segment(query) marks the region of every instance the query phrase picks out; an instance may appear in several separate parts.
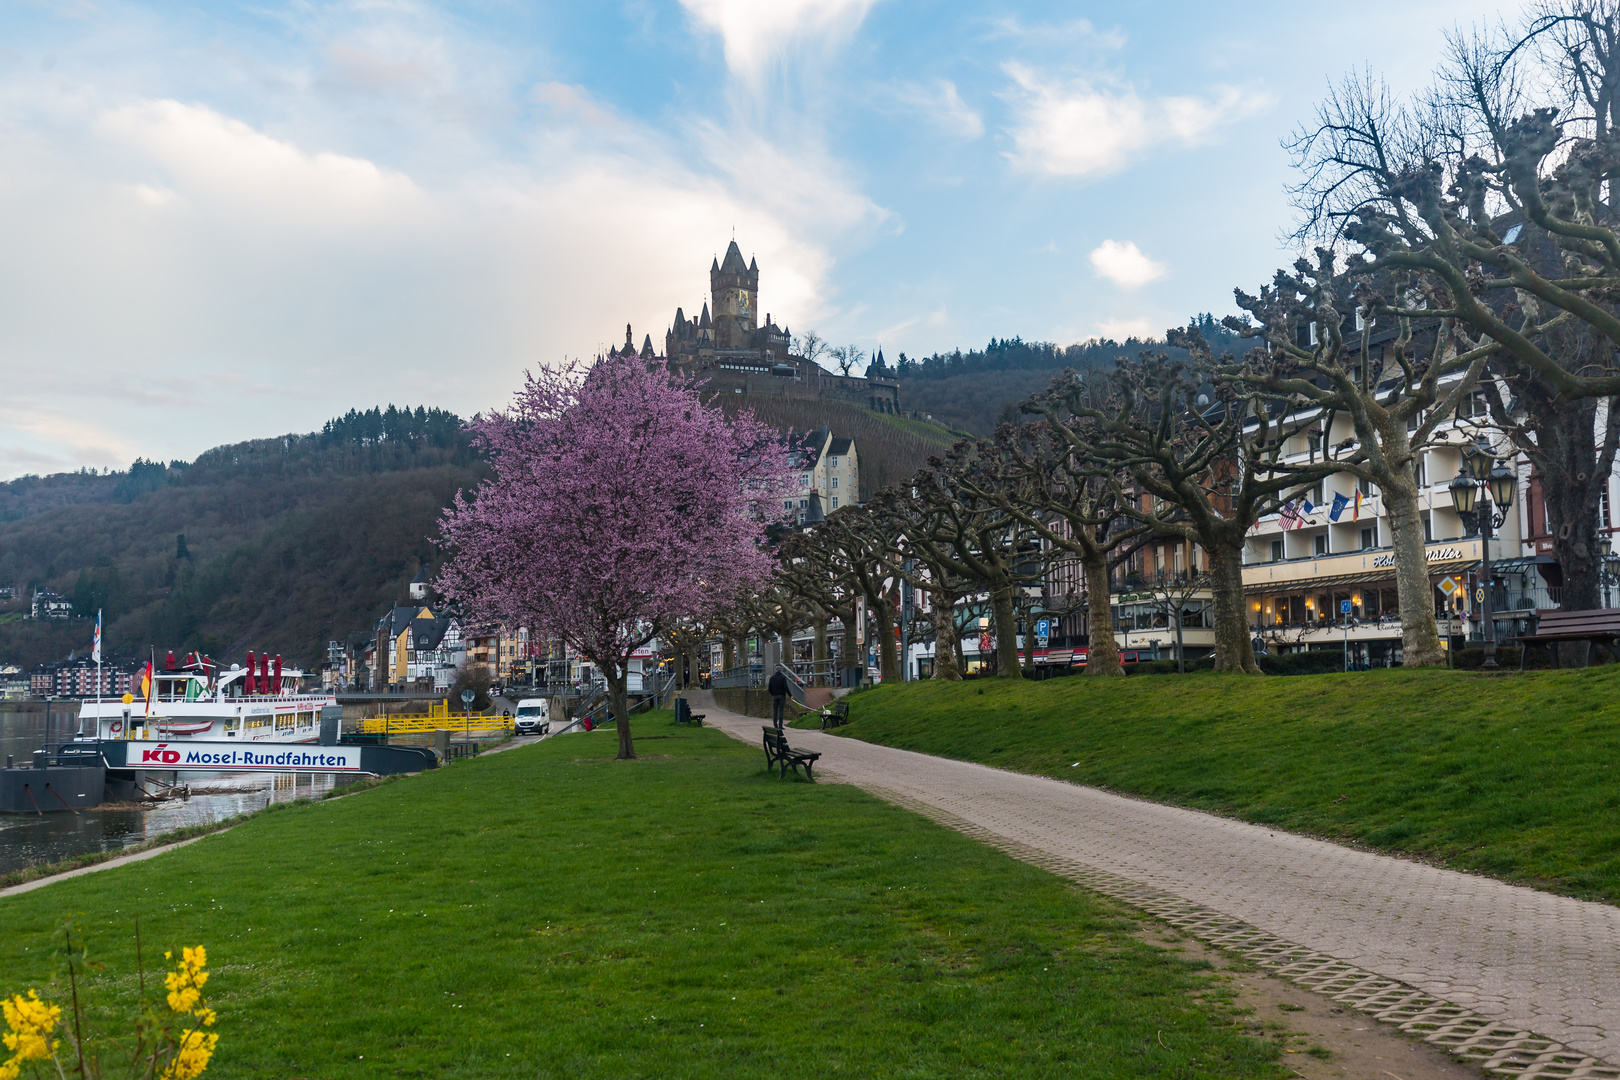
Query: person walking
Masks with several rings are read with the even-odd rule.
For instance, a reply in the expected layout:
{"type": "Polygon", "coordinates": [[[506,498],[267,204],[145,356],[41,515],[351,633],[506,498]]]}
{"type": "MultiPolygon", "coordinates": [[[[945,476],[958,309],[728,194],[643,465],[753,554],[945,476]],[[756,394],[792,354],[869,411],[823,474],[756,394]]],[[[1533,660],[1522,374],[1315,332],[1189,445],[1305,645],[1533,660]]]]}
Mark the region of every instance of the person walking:
{"type": "Polygon", "coordinates": [[[788,682],[786,676],[779,670],[771,678],[768,683],[768,690],[772,698],[772,719],[775,726],[779,731],[783,728],[784,722],[785,700],[788,693],[788,682]]]}

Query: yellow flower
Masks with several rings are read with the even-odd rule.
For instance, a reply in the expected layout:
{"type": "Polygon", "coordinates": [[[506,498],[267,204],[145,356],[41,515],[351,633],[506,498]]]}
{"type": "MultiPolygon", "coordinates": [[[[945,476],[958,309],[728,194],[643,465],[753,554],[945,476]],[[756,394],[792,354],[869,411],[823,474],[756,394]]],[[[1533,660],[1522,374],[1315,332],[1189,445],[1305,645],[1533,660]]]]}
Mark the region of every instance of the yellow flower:
{"type": "Polygon", "coordinates": [[[160,1080],[191,1080],[205,1072],[219,1038],[217,1034],[194,1030],[186,1033],[176,1051],[175,1058],[160,1075],[160,1080]]]}
{"type": "MultiPolygon", "coordinates": [[[[206,953],[203,946],[187,947],[182,950],[182,959],[176,970],[165,976],[165,984],[168,991],[167,1000],[171,1011],[183,1014],[193,1013],[201,998],[201,987],[206,984],[209,974],[204,969],[206,962],[206,953]]],[[[172,953],[165,953],[165,959],[172,959],[172,953]]]]}
{"type": "Polygon", "coordinates": [[[0,1000],[0,1009],[10,1030],[0,1037],[7,1049],[13,1052],[11,1057],[0,1065],[0,1080],[14,1080],[20,1072],[22,1063],[33,1060],[45,1060],[53,1057],[59,1042],[50,1040],[49,1036],[56,1027],[62,1010],[58,1007],[46,1004],[39,999],[36,991],[31,990],[28,996],[17,995],[12,998],[0,1000]]]}

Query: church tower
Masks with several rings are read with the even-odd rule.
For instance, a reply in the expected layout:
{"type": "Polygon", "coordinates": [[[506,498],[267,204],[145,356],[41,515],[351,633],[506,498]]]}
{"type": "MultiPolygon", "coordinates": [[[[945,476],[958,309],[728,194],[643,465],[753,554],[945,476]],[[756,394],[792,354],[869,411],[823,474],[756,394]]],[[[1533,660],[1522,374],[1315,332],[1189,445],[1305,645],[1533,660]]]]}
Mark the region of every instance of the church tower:
{"type": "Polygon", "coordinates": [[[711,266],[711,294],[714,305],[715,347],[721,349],[738,349],[751,347],[757,326],[758,267],[754,262],[745,266],[738,247],[734,239],[728,247],[725,259],[711,266]]]}

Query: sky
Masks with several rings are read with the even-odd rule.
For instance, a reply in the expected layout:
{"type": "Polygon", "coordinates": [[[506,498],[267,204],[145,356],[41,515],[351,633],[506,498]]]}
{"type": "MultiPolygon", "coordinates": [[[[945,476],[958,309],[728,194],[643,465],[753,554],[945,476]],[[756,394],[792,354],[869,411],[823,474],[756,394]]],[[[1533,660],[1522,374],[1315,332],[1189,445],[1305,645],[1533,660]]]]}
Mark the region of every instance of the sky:
{"type": "Polygon", "coordinates": [[[528,369],[620,344],[626,322],[660,346],[678,304],[693,316],[707,299],[707,268],[733,238],[760,266],[760,308],[796,334],[914,357],[1012,336],[1057,342],[1161,333],[1200,311],[1229,314],[1234,286],[1253,290],[1288,262],[1290,159],[1280,144],[1335,79],[1366,64],[1403,92],[1426,83],[1447,29],[1518,8],[1442,0],[1323,5],[1288,3],[956,3],[949,0],[486,0],[141,4],[102,0],[9,0],[0,6],[0,478],[195,456],[220,443],[311,430],[354,407],[427,404],[470,414],[506,403],[528,369]]]}

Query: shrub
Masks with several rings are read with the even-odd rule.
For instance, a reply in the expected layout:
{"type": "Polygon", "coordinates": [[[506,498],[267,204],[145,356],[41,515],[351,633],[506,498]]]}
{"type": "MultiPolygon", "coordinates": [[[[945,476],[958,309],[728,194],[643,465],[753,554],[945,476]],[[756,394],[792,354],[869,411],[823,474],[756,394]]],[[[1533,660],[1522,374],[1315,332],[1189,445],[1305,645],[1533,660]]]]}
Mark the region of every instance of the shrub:
{"type": "Polygon", "coordinates": [[[1344,671],[1344,655],[1342,651],[1314,650],[1279,655],[1263,654],[1256,657],[1262,672],[1268,675],[1288,676],[1340,672],[1344,671]]]}

